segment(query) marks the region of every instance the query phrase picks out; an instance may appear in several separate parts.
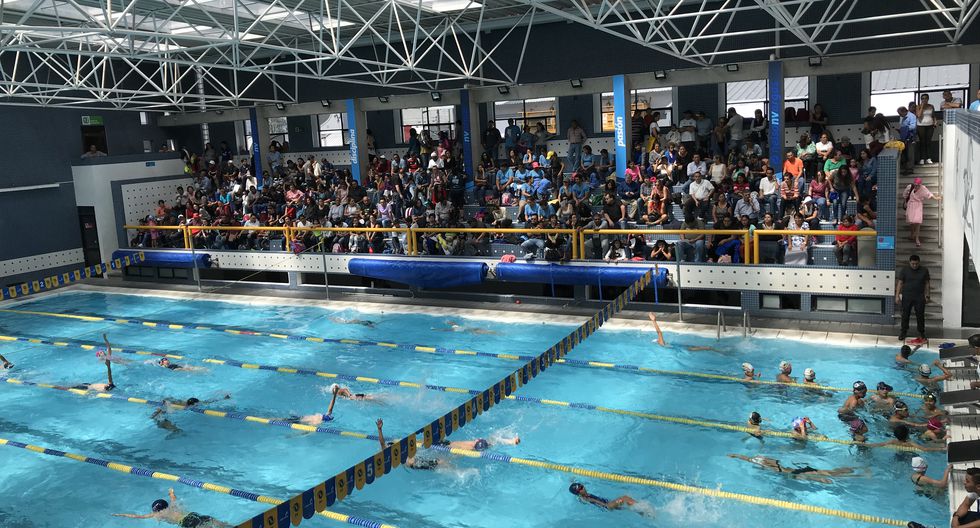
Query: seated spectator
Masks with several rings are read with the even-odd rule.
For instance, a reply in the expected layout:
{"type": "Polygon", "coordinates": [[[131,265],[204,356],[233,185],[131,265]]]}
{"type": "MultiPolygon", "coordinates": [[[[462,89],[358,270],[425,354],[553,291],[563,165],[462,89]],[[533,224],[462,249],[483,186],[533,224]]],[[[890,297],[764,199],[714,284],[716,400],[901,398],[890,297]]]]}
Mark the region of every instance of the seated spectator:
{"type": "Polygon", "coordinates": [[[818,170],[816,178],[809,183],[809,196],[812,200],[815,206],[819,210],[821,220],[830,220],[830,215],[829,201],[830,195],[830,185],[826,177],[826,173],[818,170]]]}
{"type": "Polygon", "coordinates": [[[615,226],[621,229],[626,229],[626,207],[621,200],[617,197],[615,193],[609,192],[604,195],[604,204],[602,208],[603,213],[603,217],[609,226],[615,226]]]}
{"type": "Polygon", "coordinates": [[[748,218],[751,222],[755,222],[759,218],[760,212],[760,204],[756,197],[756,193],[752,192],[745,188],[741,193],[741,197],[735,205],[734,210],[734,215],[740,218],[744,216],[748,218]]]}
{"type": "Polygon", "coordinates": [[[780,184],[775,178],[775,172],[769,167],[765,173],[765,177],[759,180],[759,194],[760,200],[765,209],[766,213],[776,216],[778,211],[780,184]]]}
{"type": "Polygon", "coordinates": [[[858,201],[856,214],[855,217],[855,223],[859,229],[867,227],[874,229],[876,226],[877,213],[869,200],[862,199],[858,201]]]}
{"type": "MultiPolygon", "coordinates": [[[[737,234],[720,234],[713,236],[708,249],[713,252],[717,262],[723,262],[742,263],[742,236],[737,234]]],[[[720,222],[716,221],[714,228],[720,230],[735,230],[740,228],[735,223],[733,217],[729,214],[722,216],[720,222]]]]}
{"type": "MultiPolygon", "coordinates": [[[[836,235],[835,240],[835,254],[839,266],[857,266],[857,237],[848,235],[836,235]]],[[[858,227],[854,223],[853,217],[849,215],[845,215],[836,229],[842,231],[858,231],[858,227]]]]}
{"type": "MultiPolygon", "coordinates": [[[[783,242],[786,248],[785,252],[784,263],[788,265],[806,265],[809,259],[808,255],[808,251],[810,243],[810,236],[796,234],[794,235],[786,235],[783,242]]],[[[810,225],[805,220],[802,213],[797,212],[788,219],[785,229],[794,231],[799,230],[810,230],[810,225]]]]}
{"type": "MultiPolygon", "coordinates": [[[[782,236],[778,234],[767,234],[763,235],[759,235],[759,253],[761,263],[768,263],[783,264],[786,248],[786,246],[782,236]]],[[[776,221],[771,213],[767,212],[758,227],[761,230],[783,230],[784,228],[781,222],[776,221]]]]}
{"type": "Polygon", "coordinates": [[[635,176],[627,176],[618,186],[618,195],[620,199],[626,206],[626,219],[631,220],[636,219],[639,208],[639,201],[641,194],[641,186],[639,178],[635,176]]]}
{"type": "Polygon", "coordinates": [[[657,240],[652,249],[648,260],[663,262],[672,262],[675,260],[674,253],[674,247],[663,240],[657,240]]]}
{"type": "Polygon", "coordinates": [[[647,203],[647,208],[645,213],[640,218],[641,222],[647,225],[664,225],[670,221],[670,205],[668,201],[661,198],[657,193],[651,195],[650,199],[647,203]]]}
{"type": "Polygon", "coordinates": [[[716,227],[724,217],[729,216],[734,212],[731,204],[728,200],[728,195],[725,193],[718,193],[715,204],[711,210],[711,219],[716,227]]]}
{"type": "Polygon", "coordinates": [[[800,201],[800,192],[802,185],[801,179],[789,173],[784,173],[780,188],[781,201],[780,204],[780,217],[791,215],[797,211],[800,201]]]}
{"type": "Polygon", "coordinates": [[[609,249],[606,253],[603,260],[607,262],[628,260],[628,252],[624,247],[621,239],[617,238],[612,241],[609,249]]]}
{"type": "Polygon", "coordinates": [[[685,213],[690,211],[700,218],[710,218],[711,196],[714,190],[712,183],[704,178],[701,172],[694,172],[688,188],[689,194],[688,200],[685,203],[685,213]]]}
{"type": "MultiPolygon", "coordinates": [[[[703,233],[699,234],[682,234],[675,246],[678,262],[704,262],[705,252],[705,236],[703,233]]],[[[685,213],[685,220],[681,223],[680,229],[685,230],[704,230],[705,226],[704,222],[696,217],[691,212],[685,213]]]]}

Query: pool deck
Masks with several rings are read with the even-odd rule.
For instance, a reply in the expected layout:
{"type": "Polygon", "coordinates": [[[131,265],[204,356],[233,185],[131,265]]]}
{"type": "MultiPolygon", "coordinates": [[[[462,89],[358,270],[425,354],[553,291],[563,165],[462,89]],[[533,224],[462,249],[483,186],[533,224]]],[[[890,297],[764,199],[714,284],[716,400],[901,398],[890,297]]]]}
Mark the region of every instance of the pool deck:
{"type": "MultiPolygon", "coordinates": [[[[947,442],[974,440],[980,440],[980,416],[975,408],[958,408],[946,407],[950,414],[958,417],[955,422],[948,427],[949,436],[947,442]]],[[[978,466],[974,461],[954,464],[948,493],[950,513],[954,512],[967,495],[964,487],[964,481],[965,471],[969,468],[978,466]]],[[[943,388],[944,392],[969,389],[971,379],[967,378],[946,380],[943,388]]],[[[966,362],[962,361],[945,362],[948,367],[966,367],[966,362]]]]}

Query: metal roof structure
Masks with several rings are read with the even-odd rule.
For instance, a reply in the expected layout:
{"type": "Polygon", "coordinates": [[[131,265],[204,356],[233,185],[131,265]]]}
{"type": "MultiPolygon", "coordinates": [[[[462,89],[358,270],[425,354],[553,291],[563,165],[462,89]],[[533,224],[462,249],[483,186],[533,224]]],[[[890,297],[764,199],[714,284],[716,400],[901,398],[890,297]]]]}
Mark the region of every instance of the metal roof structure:
{"type": "Polygon", "coordinates": [[[226,108],[300,100],[300,83],[325,81],[382,87],[392,92],[427,91],[475,85],[518,84],[530,50],[558,53],[589,35],[601,34],[619,41],[627,53],[639,52],[638,60],[681,68],[781,57],[815,56],[957,44],[978,31],[968,32],[980,11],[980,0],[784,0],[161,0],[0,0],[0,104],[183,111],[226,108]],[[546,24],[568,27],[559,42],[536,42],[536,30],[546,24]]]}

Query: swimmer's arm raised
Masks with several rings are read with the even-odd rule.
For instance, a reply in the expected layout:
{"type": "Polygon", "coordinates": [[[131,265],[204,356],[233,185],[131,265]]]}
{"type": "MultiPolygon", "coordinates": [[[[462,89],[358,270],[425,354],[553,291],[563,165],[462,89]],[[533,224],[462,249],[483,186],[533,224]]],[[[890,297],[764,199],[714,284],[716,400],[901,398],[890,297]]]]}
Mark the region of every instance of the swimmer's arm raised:
{"type": "Polygon", "coordinates": [[[383,427],[383,421],[380,417],[376,422],[377,427],[380,446],[382,451],[386,448],[386,443],[384,438],[382,429],[383,427]]]}

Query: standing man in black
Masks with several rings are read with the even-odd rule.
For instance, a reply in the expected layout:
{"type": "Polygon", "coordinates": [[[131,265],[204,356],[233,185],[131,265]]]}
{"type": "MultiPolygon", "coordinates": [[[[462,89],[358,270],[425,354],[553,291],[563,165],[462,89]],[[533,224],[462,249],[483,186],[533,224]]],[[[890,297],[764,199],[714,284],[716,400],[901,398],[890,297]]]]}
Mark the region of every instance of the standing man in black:
{"type": "Polygon", "coordinates": [[[925,339],[925,317],[924,312],[925,306],[930,300],[930,277],[928,269],[921,266],[919,255],[910,255],[908,266],[901,269],[897,272],[896,303],[901,305],[901,326],[899,340],[904,341],[908,333],[910,313],[914,307],[916,313],[916,317],[918,337],[925,339]]]}

